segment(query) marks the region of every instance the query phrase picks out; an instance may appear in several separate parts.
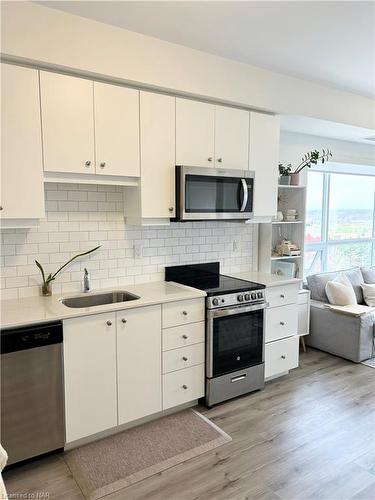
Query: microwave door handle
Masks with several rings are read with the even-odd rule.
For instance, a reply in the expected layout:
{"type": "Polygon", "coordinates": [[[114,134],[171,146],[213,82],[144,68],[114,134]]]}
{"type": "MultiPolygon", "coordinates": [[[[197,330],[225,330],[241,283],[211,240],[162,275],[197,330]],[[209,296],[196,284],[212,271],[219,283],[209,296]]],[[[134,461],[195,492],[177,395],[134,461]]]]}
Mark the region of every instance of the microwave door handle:
{"type": "Polygon", "coordinates": [[[247,183],[245,178],[242,178],[241,181],[243,192],[243,197],[242,206],[241,204],[240,212],[244,212],[248,201],[248,188],[247,183]]]}

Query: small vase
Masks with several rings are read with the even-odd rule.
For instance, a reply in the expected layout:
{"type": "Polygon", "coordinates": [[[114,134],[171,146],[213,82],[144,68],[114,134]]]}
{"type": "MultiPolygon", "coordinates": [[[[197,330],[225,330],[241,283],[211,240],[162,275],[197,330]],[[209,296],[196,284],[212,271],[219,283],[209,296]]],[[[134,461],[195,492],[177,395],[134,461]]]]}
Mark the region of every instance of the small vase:
{"type": "Polygon", "coordinates": [[[290,185],[291,177],[290,175],[284,175],[279,177],[279,184],[282,185],[290,185]]]}
{"type": "Polygon", "coordinates": [[[41,292],[42,296],[51,296],[52,294],[52,282],[47,282],[49,283],[44,283],[41,287],[41,292]]]}
{"type": "Polygon", "coordinates": [[[291,181],[290,184],[294,186],[298,186],[299,184],[300,178],[300,174],[298,173],[292,173],[290,176],[291,181]]]}

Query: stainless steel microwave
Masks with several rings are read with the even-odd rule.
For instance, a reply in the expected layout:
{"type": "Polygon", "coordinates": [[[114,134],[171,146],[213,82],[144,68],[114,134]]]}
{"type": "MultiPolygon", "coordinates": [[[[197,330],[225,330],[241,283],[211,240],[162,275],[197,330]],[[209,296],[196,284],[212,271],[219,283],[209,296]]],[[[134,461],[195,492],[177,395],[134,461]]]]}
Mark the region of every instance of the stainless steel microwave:
{"type": "Polygon", "coordinates": [[[176,217],[172,220],[179,221],[208,220],[241,220],[253,218],[253,200],[255,172],[247,170],[223,169],[182,166],[176,166],[175,174],[176,188],[176,217]]]}

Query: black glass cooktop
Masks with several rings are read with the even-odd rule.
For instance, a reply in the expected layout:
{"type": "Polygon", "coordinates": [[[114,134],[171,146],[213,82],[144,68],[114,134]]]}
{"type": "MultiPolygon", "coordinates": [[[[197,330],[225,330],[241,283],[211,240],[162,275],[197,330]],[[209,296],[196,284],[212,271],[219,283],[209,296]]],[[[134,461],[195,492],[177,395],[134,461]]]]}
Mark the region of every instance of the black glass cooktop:
{"type": "Polygon", "coordinates": [[[245,280],[239,279],[224,275],[219,274],[219,262],[213,262],[215,263],[196,264],[177,266],[166,267],[165,276],[165,281],[172,281],[203,290],[210,296],[219,295],[247,291],[263,289],[264,285],[245,280]]]}

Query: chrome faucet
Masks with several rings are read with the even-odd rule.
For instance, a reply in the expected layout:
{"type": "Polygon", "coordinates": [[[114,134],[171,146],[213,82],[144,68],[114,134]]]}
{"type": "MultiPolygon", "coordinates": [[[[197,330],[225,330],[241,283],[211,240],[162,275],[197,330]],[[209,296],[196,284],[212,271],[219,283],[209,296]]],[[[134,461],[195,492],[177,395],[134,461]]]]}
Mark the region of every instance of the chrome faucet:
{"type": "Polygon", "coordinates": [[[91,288],[90,283],[90,276],[88,271],[85,267],[84,270],[83,287],[83,292],[89,292],[91,288]]]}

